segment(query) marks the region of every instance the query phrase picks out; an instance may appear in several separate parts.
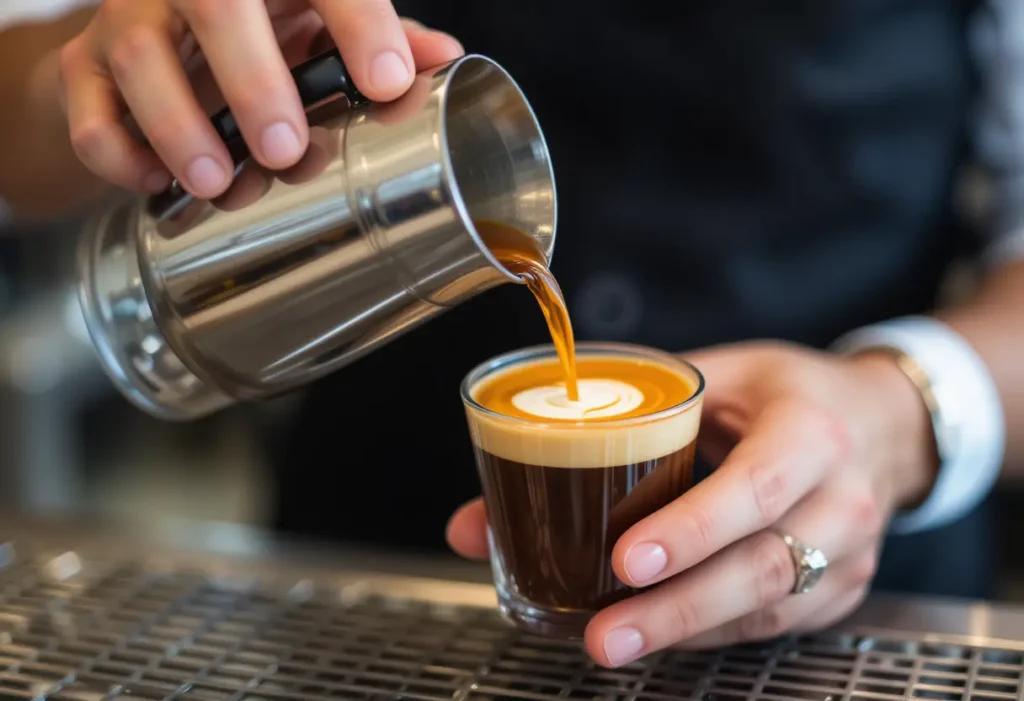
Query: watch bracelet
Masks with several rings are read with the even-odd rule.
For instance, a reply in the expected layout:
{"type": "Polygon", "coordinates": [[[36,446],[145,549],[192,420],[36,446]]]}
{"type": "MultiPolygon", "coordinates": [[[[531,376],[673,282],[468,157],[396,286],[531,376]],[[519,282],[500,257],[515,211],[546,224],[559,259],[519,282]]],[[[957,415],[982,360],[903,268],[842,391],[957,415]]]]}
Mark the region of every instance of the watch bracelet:
{"type": "Polygon", "coordinates": [[[920,364],[909,354],[899,347],[882,344],[859,347],[851,356],[859,356],[875,353],[881,353],[889,356],[894,360],[899,370],[904,374],[917,390],[928,412],[932,427],[932,434],[940,465],[946,462],[949,456],[949,448],[944,439],[942,410],[934,390],[934,386],[928,374],[920,364]]]}

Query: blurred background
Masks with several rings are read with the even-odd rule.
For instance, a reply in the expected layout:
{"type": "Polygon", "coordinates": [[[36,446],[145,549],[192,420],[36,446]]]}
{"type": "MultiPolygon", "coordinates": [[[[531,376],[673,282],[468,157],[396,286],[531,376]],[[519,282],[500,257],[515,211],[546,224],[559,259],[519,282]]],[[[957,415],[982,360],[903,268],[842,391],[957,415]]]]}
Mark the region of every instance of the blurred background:
{"type": "Polygon", "coordinates": [[[0,224],[0,500],[3,508],[48,513],[88,512],[130,518],[184,517],[265,525],[267,518],[264,466],[254,440],[255,425],[246,409],[230,410],[191,424],[164,423],[141,413],[120,397],[97,364],[81,318],[73,285],[73,265],[77,232],[84,221],[58,221],[35,225],[0,224]]]}
{"type": "MultiPolygon", "coordinates": [[[[267,462],[256,438],[263,421],[253,419],[289,411],[291,396],[265,406],[232,408],[191,424],[168,423],[147,416],[122,399],[97,364],[80,315],[73,285],[75,245],[84,219],[27,225],[15,223],[0,224],[0,508],[42,514],[77,514],[151,521],[172,518],[211,520],[269,527],[271,496],[267,462]]],[[[994,496],[1003,525],[1000,598],[1024,601],[1024,550],[1018,536],[1024,532],[1024,484],[1004,480],[994,496]]],[[[950,280],[950,292],[969,285],[969,270],[950,280]]]]}

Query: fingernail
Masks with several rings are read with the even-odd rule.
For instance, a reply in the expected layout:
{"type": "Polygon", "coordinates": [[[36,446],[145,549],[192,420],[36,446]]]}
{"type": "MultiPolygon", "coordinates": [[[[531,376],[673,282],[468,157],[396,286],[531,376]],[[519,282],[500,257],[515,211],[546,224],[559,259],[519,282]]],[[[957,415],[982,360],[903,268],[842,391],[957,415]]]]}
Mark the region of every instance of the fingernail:
{"type": "Polygon", "coordinates": [[[639,543],[629,549],[624,560],[624,568],[627,575],[634,584],[641,585],[653,579],[663,571],[667,564],[667,555],[663,547],[655,543],[639,543]]]}
{"type": "Polygon", "coordinates": [[[375,89],[385,92],[404,88],[409,78],[409,70],[400,56],[392,50],[379,55],[372,61],[370,71],[370,81],[375,89]]]}
{"type": "Polygon", "coordinates": [[[168,187],[171,181],[171,175],[165,171],[154,171],[145,177],[143,183],[144,188],[149,192],[154,194],[161,192],[168,187]]]}
{"type": "Polygon", "coordinates": [[[198,193],[205,195],[212,195],[220,191],[223,187],[227,178],[226,172],[215,160],[207,156],[202,156],[192,161],[187,170],[189,185],[198,193]]]}
{"type": "Polygon", "coordinates": [[[639,631],[631,627],[622,627],[611,630],[604,638],[604,651],[611,665],[620,666],[634,660],[639,655],[643,648],[643,638],[639,631]]]}
{"type": "Polygon", "coordinates": [[[267,128],[263,133],[261,140],[261,146],[265,157],[274,164],[284,164],[293,162],[301,156],[301,145],[297,134],[292,126],[285,122],[278,122],[267,128]]]}

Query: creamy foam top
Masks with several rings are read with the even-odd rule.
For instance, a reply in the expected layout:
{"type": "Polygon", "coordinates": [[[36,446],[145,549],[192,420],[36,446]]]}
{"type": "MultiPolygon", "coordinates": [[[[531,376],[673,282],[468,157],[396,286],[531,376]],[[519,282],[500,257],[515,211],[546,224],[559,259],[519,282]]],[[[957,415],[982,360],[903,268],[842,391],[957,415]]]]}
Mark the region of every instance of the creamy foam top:
{"type": "Polygon", "coordinates": [[[643,403],[644,395],[637,387],[627,383],[611,379],[587,378],[578,381],[578,401],[570,401],[565,384],[539,386],[522,390],[512,397],[512,404],[523,412],[539,418],[582,420],[601,418],[613,418],[633,411],[643,403]]]}
{"type": "Polygon", "coordinates": [[[498,457],[535,465],[572,468],[597,468],[636,463],[658,458],[679,450],[696,439],[701,413],[700,400],[654,419],[649,416],[675,408],[692,397],[697,388],[697,378],[681,369],[649,360],[620,356],[579,355],[578,359],[580,401],[570,402],[568,397],[557,359],[506,369],[487,377],[471,390],[474,400],[500,417],[467,406],[471,436],[476,446],[498,457]]]}

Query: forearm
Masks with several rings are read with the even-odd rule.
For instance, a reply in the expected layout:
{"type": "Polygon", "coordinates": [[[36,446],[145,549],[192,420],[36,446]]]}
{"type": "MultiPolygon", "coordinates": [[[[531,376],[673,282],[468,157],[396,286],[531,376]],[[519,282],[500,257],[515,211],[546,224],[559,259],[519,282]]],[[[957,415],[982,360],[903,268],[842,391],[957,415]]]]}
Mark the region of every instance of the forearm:
{"type": "Polygon", "coordinates": [[[1024,477],[1024,260],[1003,267],[988,275],[977,292],[966,302],[937,314],[938,318],[960,333],[973,347],[984,361],[997,386],[1002,403],[1006,422],[1006,451],[1004,471],[1024,477]]]}
{"type": "Polygon", "coordinates": [[[0,34],[0,65],[19,66],[22,70],[7,70],[0,73],[0,130],[0,197],[19,217],[50,217],[68,213],[86,205],[110,188],[83,167],[73,151],[59,101],[58,48],[86,22],[90,11],[83,11],[53,23],[16,27],[0,34]]]}

